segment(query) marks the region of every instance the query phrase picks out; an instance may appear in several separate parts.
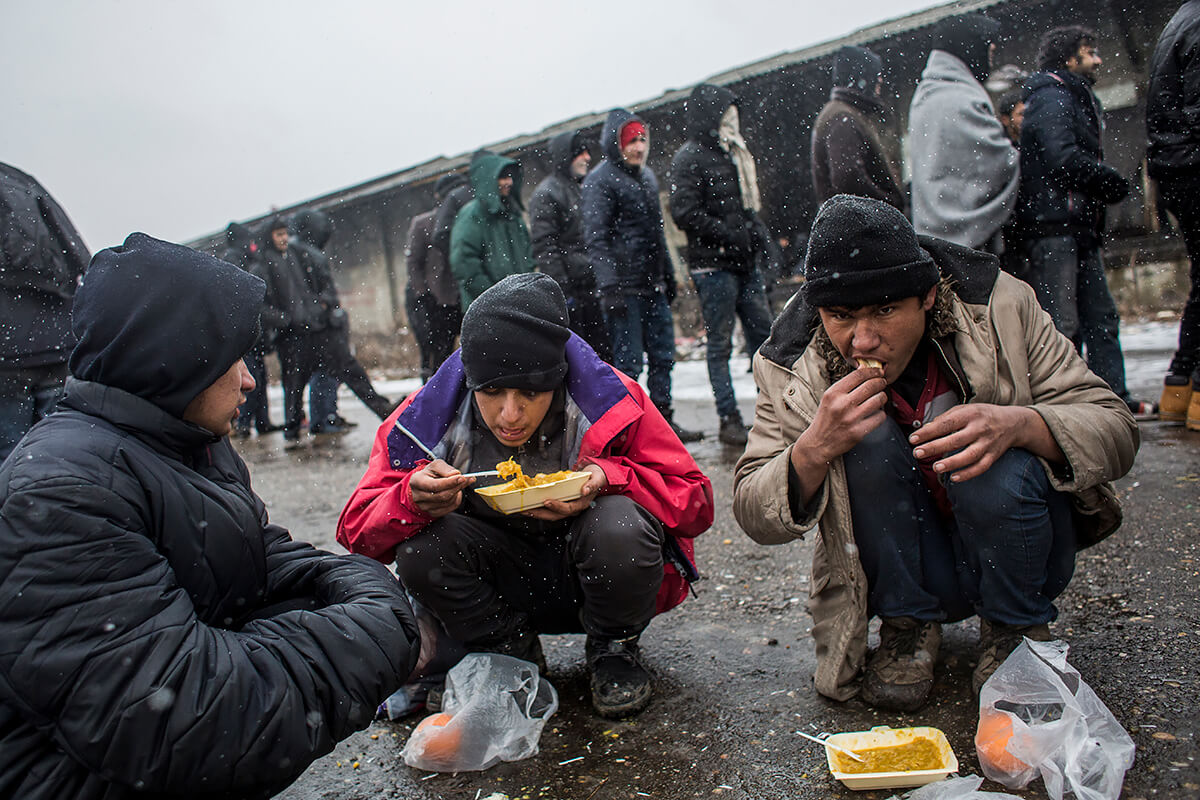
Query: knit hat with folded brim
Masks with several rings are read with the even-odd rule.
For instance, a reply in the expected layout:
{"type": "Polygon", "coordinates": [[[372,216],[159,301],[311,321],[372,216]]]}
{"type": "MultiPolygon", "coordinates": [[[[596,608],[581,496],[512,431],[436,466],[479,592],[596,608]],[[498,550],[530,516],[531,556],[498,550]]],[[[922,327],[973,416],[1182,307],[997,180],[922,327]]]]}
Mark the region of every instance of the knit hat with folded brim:
{"type": "Polygon", "coordinates": [[[843,306],[853,308],[917,296],[923,296],[940,280],[940,271],[930,254],[920,247],[914,230],[903,214],[889,204],[873,199],[841,194],[828,199],[820,208],[811,230],[805,263],[805,299],[813,307],[843,306]]]}
{"type": "Polygon", "coordinates": [[[567,373],[566,344],[570,335],[565,297],[557,282],[549,276],[538,273],[523,273],[506,277],[484,292],[471,303],[464,315],[461,330],[461,356],[468,389],[507,388],[534,391],[548,391],[559,387],[567,373]]]}

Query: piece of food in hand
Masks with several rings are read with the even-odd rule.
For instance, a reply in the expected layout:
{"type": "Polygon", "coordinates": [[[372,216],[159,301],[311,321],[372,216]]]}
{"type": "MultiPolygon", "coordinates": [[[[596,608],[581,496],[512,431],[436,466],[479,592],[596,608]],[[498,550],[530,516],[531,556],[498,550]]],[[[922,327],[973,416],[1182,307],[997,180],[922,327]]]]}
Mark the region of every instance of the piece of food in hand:
{"type": "Polygon", "coordinates": [[[870,358],[859,358],[858,363],[859,367],[882,369],[882,363],[876,359],[870,358]]]}

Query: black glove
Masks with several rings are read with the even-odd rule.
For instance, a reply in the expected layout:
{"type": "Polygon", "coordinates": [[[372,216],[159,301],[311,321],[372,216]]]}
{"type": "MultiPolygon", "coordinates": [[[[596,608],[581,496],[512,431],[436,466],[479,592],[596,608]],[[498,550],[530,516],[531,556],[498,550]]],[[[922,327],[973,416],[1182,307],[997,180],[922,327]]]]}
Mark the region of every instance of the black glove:
{"type": "Polygon", "coordinates": [[[727,219],[727,231],[729,240],[726,246],[735,256],[748,257],[754,250],[753,222],[742,215],[730,215],[727,219]]]}
{"type": "Polygon", "coordinates": [[[1106,204],[1114,204],[1124,199],[1130,193],[1131,187],[1129,182],[1113,169],[1107,168],[1102,174],[1099,180],[1098,193],[1102,201],[1106,204]]]}

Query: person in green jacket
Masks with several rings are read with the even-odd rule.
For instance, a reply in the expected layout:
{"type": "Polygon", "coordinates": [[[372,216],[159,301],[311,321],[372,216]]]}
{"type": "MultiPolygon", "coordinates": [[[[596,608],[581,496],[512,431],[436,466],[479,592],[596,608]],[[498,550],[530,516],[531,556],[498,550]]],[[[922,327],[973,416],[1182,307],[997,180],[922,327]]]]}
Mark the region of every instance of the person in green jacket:
{"type": "Polygon", "coordinates": [[[522,215],[520,196],[522,172],[517,161],[492,153],[485,153],[472,160],[469,175],[475,197],[457,214],[451,234],[450,255],[451,270],[460,288],[464,312],[474,299],[503,278],[513,274],[531,272],[534,268],[530,236],[522,215]]]}

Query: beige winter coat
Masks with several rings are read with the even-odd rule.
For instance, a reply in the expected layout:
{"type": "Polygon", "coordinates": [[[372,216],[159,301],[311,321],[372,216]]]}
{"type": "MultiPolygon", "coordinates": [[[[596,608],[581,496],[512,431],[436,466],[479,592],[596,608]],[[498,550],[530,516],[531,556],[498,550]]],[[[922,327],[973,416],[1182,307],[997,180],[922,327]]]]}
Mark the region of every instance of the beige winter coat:
{"type": "MultiPolygon", "coordinates": [[[[951,304],[955,332],[938,343],[951,346],[969,383],[968,402],[1030,406],[1042,416],[1067,459],[1067,466],[1045,467],[1054,489],[1073,494],[1080,547],[1086,547],[1109,535],[1120,523],[1120,509],[1109,482],[1130,470],[1139,444],[1137,426],[1125,404],[1085,364],[1068,340],[1057,332],[1028,285],[1002,272],[981,282],[977,275],[967,281],[972,287],[955,295],[951,304]],[[964,302],[963,297],[973,295],[981,302],[964,302]]],[[[841,459],[835,460],[805,519],[794,519],[787,499],[790,448],[811,421],[829,381],[816,347],[808,346],[786,367],[760,353],[754,358],[754,373],[759,392],[753,429],[735,472],[733,513],[749,537],[762,544],[782,544],[817,529],[809,594],[817,661],[815,684],[819,693],[841,701],[858,693],[856,678],[864,661],[867,642],[867,585],[854,540],[845,473],[841,459]]]]}

